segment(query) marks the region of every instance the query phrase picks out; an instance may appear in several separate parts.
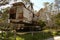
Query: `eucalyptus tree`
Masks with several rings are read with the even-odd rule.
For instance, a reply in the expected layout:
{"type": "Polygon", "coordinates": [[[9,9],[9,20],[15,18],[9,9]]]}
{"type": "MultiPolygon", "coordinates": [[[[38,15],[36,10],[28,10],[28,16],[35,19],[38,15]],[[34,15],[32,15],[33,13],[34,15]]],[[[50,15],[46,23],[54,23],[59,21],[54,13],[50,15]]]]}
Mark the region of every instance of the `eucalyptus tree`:
{"type": "Polygon", "coordinates": [[[2,5],[9,4],[9,0],[0,0],[0,5],[2,5]]]}
{"type": "Polygon", "coordinates": [[[55,19],[55,24],[59,26],[60,26],[60,13],[59,13],[54,17],[55,19]]]}
{"type": "Polygon", "coordinates": [[[46,9],[47,10],[49,3],[50,2],[44,2],[44,6],[46,9]]]}

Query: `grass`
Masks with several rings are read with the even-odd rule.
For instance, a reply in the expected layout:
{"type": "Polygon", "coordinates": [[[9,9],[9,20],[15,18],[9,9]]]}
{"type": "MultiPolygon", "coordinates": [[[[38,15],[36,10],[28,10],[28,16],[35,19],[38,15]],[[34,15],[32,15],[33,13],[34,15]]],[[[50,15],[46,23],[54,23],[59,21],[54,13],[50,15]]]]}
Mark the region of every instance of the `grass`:
{"type": "MultiPolygon", "coordinates": [[[[22,34],[17,34],[16,36],[16,40],[42,40],[53,37],[57,35],[60,35],[60,34],[59,30],[57,33],[57,31],[53,31],[51,32],[48,30],[44,30],[43,32],[39,32],[33,33],[33,35],[32,37],[32,33],[28,33],[24,34],[20,35],[22,34]]],[[[14,34],[14,33],[9,32],[8,36],[9,40],[15,40],[15,38],[13,37],[15,37],[14,34]]],[[[4,40],[6,40],[7,36],[6,31],[4,34],[3,32],[4,40]]],[[[2,35],[0,32],[0,37],[1,39],[2,35]]]]}
{"type": "MultiPolygon", "coordinates": [[[[53,37],[50,32],[46,33],[44,32],[35,33],[33,34],[33,37],[31,33],[25,34],[24,35],[18,35],[18,37],[23,38],[21,40],[43,40],[47,38],[53,37]]],[[[20,39],[19,40],[20,40],[20,39]]]]}
{"type": "MultiPolygon", "coordinates": [[[[43,40],[50,37],[52,37],[52,36],[50,32],[45,33],[45,32],[37,32],[37,33],[33,33],[33,37],[31,33],[23,34],[23,35],[16,35],[16,40],[43,40]]],[[[13,33],[10,33],[7,35],[6,33],[3,34],[5,40],[6,40],[6,38],[9,38],[9,40],[14,40],[15,38],[14,38],[14,34],[13,33]],[[8,37],[7,36],[8,36],[8,37]]],[[[0,32],[0,37],[2,37],[0,32]]]]}
{"type": "Polygon", "coordinates": [[[31,33],[26,34],[22,35],[17,35],[17,40],[42,40],[49,38],[53,37],[52,38],[55,36],[59,36],[60,35],[60,31],[53,31],[51,32],[47,30],[46,32],[38,32],[33,34],[33,37],[31,33]],[[19,39],[19,38],[20,38],[21,39],[19,39]]]}

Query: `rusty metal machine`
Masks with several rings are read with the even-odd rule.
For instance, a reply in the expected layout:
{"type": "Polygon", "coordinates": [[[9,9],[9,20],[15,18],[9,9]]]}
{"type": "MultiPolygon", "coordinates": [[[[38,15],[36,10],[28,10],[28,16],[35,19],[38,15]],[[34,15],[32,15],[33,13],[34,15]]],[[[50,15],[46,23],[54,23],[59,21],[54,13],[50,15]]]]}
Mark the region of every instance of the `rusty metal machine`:
{"type": "MultiPolygon", "coordinates": [[[[26,8],[26,6],[24,5],[24,3],[21,2],[15,3],[13,4],[13,6],[10,8],[10,11],[9,11],[9,20],[10,20],[10,23],[14,24],[14,27],[16,27],[16,30],[22,31],[22,30],[25,31],[25,30],[28,31],[28,30],[35,30],[38,29],[40,26],[37,27],[36,24],[35,25],[33,21],[34,14],[33,11],[31,9],[32,9],[32,6],[30,6],[31,7],[31,9],[28,8],[26,8]]],[[[32,5],[32,4],[31,5],[32,5]]]]}

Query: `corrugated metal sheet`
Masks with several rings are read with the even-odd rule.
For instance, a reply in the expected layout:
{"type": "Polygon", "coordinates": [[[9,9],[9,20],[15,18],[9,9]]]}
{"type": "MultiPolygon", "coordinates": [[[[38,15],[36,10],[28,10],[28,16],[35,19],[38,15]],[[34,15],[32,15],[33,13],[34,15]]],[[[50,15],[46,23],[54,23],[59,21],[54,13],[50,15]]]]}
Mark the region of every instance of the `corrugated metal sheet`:
{"type": "Polygon", "coordinates": [[[33,16],[32,12],[31,12],[25,8],[23,8],[23,15],[25,19],[22,21],[29,23],[33,22],[32,21],[33,16]]]}

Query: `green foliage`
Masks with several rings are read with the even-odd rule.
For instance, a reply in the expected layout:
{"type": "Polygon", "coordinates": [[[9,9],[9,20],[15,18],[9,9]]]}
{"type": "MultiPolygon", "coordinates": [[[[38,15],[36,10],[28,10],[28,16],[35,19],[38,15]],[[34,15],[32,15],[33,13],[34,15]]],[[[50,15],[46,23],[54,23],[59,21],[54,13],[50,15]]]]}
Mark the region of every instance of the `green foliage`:
{"type": "Polygon", "coordinates": [[[60,25],[60,19],[56,19],[55,22],[57,25],[60,25]]]}
{"type": "Polygon", "coordinates": [[[7,16],[8,12],[7,13],[8,9],[7,8],[3,10],[1,11],[3,11],[2,16],[3,21],[4,20],[8,18],[8,14],[7,16]]]}
{"type": "Polygon", "coordinates": [[[6,40],[14,40],[15,39],[14,34],[15,33],[13,33],[9,31],[10,32],[4,31],[6,32],[0,33],[0,37],[1,39],[6,40]],[[2,38],[2,37],[3,37],[4,38],[2,38]]]}
{"type": "Polygon", "coordinates": [[[26,34],[22,35],[18,35],[21,40],[24,40],[22,39],[27,40],[43,40],[48,38],[53,37],[50,32],[46,33],[45,32],[41,32],[39,33],[38,31],[37,33],[33,33],[33,37],[31,33],[26,34]]]}
{"type": "Polygon", "coordinates": [[[46,26],[45,22],[41,20],[40,21],[39,19],[38,24],[42,27],[46,26]]]}
{"type": "Polygon", "coordinates": [[[7,13],[3,14],[2,18],[3,20],[7,19],[7,14],[5,14],[7,13]]]}
{"type": "Polygon", "coordinates": [[[59,26],[60,26],[60,13],[58,13],[55,17],[55,24],[59,26]]]}

